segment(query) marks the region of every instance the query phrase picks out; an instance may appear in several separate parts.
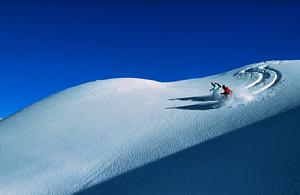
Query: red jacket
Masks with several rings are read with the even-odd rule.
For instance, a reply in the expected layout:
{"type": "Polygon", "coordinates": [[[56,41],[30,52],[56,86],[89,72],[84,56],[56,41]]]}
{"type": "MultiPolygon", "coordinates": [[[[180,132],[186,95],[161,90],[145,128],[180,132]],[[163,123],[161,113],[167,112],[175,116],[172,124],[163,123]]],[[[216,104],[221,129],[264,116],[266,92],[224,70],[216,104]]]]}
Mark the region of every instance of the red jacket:
{"type": "Polygon", "coordinates": [[[227,87],[225,87],[224,91],[225,92],[223,93],[227,95],[232,93],[232,91],[227,87]]]}

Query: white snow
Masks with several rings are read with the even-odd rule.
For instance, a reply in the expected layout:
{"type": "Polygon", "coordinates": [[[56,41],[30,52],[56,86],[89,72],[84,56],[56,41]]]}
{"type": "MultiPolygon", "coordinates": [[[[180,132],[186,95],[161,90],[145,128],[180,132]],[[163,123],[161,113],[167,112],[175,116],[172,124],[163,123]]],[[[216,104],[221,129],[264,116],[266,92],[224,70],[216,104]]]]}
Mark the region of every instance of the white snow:
{"type": "Polygon", "coordinates": [[[293,194],[300,194],[300,135],[299,131],[300,101],[300,61],[269,61],[250,65],[219,75],[196,79],[165,83],[140,79],[123,78],[92,82],[68,89],[45,99],[0,122],[0,194],[70,194],[78,192],[85,194],[293,194]],[[232,88],[234,93],[228,101],[211,99],[208,92],[212,81],[227,85],[232,88]]]}

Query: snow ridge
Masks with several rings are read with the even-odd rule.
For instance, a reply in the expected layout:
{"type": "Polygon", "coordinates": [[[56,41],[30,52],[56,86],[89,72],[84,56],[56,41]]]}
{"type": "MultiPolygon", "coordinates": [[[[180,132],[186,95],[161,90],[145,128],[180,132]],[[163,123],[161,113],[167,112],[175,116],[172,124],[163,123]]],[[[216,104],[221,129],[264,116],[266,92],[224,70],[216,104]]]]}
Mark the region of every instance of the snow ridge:
{"type": "Polygon", "coordinates": [[[68,89],[47,98],[1,121],[0,129],[0,194],[157,194],[274,194],[299,194],[300,179],[299,152],[300,135],[298,129],[300,98],[300,61],[269,61],[250,65],[223,74],[197,79],[166,83],[133,78],[114,79],[92,82],[68,89]],[[209,89],[212,80],[227,85],[233,89],[233,97],[228,100],[212,99],[209,89]]]}

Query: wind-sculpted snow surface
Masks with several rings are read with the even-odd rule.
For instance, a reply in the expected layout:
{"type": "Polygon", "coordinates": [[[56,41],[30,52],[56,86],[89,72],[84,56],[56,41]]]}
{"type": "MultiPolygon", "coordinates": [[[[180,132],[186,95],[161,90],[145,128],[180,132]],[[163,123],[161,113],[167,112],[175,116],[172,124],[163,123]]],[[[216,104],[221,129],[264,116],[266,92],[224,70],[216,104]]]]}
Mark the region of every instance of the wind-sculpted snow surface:
{"type": "Polygon", "coordinates": [[[74,193],[85,194],[300,194],[300,133],[299,129],[300,103],[300,61],[270,61],[251,65],[219,75],[197,79],[166,83],[137,79],[115,79],[92,82],[63,91],[33,105],[1,121],[0,126],[0,194],[70,194],[74,193]],[[208,92],[212,81],[227,85],[234,90],[232,97],[215,99],[208,92]]]}

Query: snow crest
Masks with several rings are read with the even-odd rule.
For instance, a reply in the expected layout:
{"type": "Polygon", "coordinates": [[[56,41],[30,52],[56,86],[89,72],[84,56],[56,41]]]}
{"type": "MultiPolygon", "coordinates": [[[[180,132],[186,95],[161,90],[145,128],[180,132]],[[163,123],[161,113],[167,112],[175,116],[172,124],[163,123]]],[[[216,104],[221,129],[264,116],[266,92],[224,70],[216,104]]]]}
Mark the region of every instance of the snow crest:
{"type": "Polygon", "coordinates": [[[93,82],[74,87],[53,95],[1,121],[0,126],[0,194],[177,194],[295,194],[300,194],[300,177],[299,154],[300,142],[299,126],[300,86],[300,61],[269,61],[250,65],[226,73],[204,78],[167,83],[138,79],[113,79],[93,82]],[[233,90],[232,96],[227,99],[218,95],[214,97],[208,93],[212,80],[227,85],[233,90]]]}

